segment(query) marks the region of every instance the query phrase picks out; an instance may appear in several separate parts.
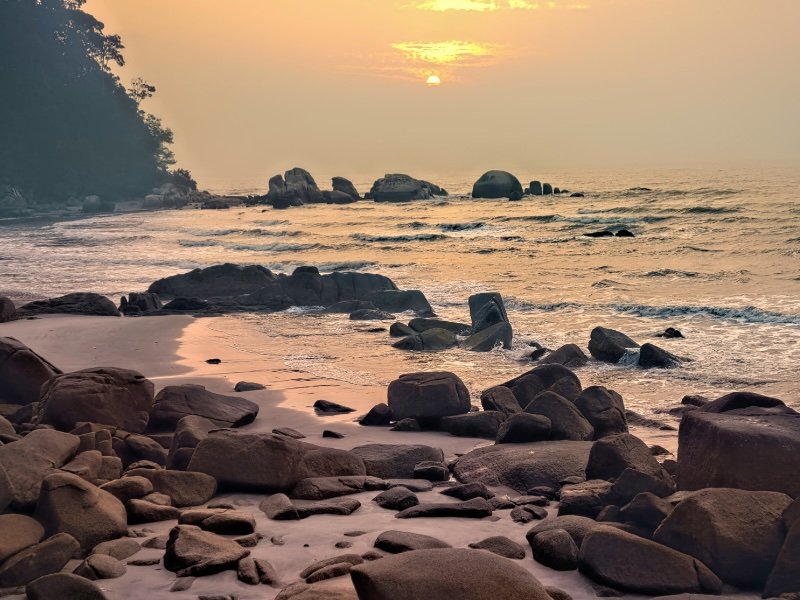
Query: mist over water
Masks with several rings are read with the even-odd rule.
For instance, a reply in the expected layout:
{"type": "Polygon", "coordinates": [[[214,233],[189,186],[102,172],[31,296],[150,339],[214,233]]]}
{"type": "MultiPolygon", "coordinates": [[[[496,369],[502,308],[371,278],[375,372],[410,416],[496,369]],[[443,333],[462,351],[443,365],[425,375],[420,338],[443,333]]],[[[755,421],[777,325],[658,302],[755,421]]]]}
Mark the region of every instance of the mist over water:
{"type": "MultiPolygon", "coordinates": [[[[214,211],[186,210],[108,215],[56,223],[7,223],[0,227],[0,292],[20,301],[78,291],[95,291],[114,297],[143,289],[160,277],[219,263],[260,264],[276,271],[290,271],[299,265],[317,265],[322,272],[357,270],[381,273],[392,278],[401,289],[422,289],[440,317],[468,322],[467,296],[478,291],[496,290],[503,294],[515,333],[514,349],[483,354],[454,350],[431,354],[402,352],[391,348],[388,333],[367,332],[377,323],[350,322],[347,315],[323,315],[314,309],[293,309],[282,313],[231,316],[231,331],[239,346],[269,355],[281,355],[289,366],[319,375],[364,384],[385,384],[404,371],[449,369],[461,376],[474,393],[530,368],[528,343],[535,341],[552,348],[571,341],[585,348],[592,327],[599,325],[620,329],[641,343],[649,341],[692,360],[680,369],[647,371],[628,366],[592,364],[578,371],[585,385],[606,385],[622,392],[629,407],[646,413],[677,404],[684,393],[720,394],[746,388],[800,405],[796,372],[800,359],[800,206],[795,199],[800,177],[787,171],[661,171],[657,173],[561,174],[554,184],[587,194],[583,199],[560,196],[526,198],[519,202],[469,199],[472,179],[432,180],[451,190],[452,197],[405,204],[381,204],[367,201],[345,206],[314,205],[282,211],[259,207],[214,211]],[[635,238],[588,238],[584,232],[631,230],[635,238]],[[670,325],[683,330],[685,340],[665,340],[653,337],[670,325]]],[[[369,189],[369,182],[355,182],[362,193],[369,189]]]]}

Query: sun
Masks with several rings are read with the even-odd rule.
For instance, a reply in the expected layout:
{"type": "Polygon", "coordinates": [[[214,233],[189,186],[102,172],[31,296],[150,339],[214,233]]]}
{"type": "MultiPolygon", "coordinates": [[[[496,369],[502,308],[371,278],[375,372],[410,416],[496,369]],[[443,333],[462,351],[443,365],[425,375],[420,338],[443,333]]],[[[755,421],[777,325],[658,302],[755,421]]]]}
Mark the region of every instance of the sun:
{"type": "Polygon", "coordinates": [[[427,85],[432,87],[441,85],[441,79],[436,75],[431,75],[427,78],[426,83],[427,85]]]}

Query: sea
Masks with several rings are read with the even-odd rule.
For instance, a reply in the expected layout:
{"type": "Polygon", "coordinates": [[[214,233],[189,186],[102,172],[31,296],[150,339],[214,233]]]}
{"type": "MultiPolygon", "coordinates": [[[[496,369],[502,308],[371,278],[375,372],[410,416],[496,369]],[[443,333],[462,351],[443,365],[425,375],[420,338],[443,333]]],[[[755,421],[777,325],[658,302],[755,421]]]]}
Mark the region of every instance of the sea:
{"type": "MultiPolygon", "coordinates": [[[[652,342],[688,360],[675,369],[640,369],[631,355],[614,365],[594,361],[576,371],[585,385],[603,385],[621,392],[629,409],[660,419],[688,393],[714,398],[737,389],[780,397],[800,408],[800,171],[787,169],[665,169],[561,172],[536,177],[585,196],[527,197],[520,201],[472,199],[468,193],[480,173],[429,179],[451,191],[448,197],[398,204],[363,201],[349,205],[313,205],[283,210],[261,206],[214,210],[189,209],[108,214],[60,221],[12,220],[0,224],[0,292],[20,302],[78,291],[99,292],[117,300],[123,294],[144,290],[158,278],[220,263],[259,264],[279,273],[315,264],[322,272],[351,271],[379,273],[390,277],[401,289],[421,289],[441,318],[469,323],[468,296],[481,291],[501,292],[515,333],[513,349],[479,353],[455,349],[433,353],[394,350],[384,323],[353,322],[345,315],[322,314],[320,307],[293,308],[280,313],[228,315],[235,344],[250,351],[281,358],[290,369],[358,385],[385,385],[402,373],[425,370],[451,370],[464,380],[477,402],[480,391],[536,366],[530,358],[534,342],[552,349],[571,342],[585,348],[595,325],[619,329],[641,343],[652,342]],[[586,232],[629,230],[635,237],[587,237],[586,232]],[[681,329],[683,339],[656,338],[667,326],[681,329]]],[[[225,193],[265,193],[263,184],[214,190],[225,193]]],[[[371,178],[354,182],[361,193],[370,190],[371,178]]]]}

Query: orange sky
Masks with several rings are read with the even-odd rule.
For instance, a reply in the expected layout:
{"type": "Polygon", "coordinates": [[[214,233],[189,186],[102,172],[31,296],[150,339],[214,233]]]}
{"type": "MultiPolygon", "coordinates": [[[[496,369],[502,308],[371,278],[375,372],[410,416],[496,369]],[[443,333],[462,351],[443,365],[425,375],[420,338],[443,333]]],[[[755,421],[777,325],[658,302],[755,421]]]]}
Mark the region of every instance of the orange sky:
{"type": "Polygon", "coordinates": [[[339,174],[355,178],[399,171],[430,175],[501,168],[531,172],[539,168],[800,161],[800,68],[800,2],[794,0],[570,0],[559,2],[516,0],[89,0],[86,7],[124,40],[128,65],[119,72],[126,80],[140,75],[159,89],[146,106],[176,132],[176,157],[203,185],[213,187],[259,182],[292,166],[305,166],[322,177],[339,174]],[[425,85],[431,74],[440,77],[440,86],[425,85]]]}

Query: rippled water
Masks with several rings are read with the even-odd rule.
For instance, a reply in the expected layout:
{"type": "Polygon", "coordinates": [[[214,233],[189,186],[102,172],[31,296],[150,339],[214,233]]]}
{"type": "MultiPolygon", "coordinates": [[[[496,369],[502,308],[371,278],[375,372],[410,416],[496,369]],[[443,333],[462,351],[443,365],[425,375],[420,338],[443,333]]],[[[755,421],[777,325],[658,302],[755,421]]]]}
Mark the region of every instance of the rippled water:
{"type": "Polygon", "coordinates": [[[440,317],[468,321],[467,296],[478,291],[495,290],[504,294],[516,336],[514,349],[482,355],[453,350],[435,354],[411,354],[391,349],[386,333],[367,332],[369,324],[349,322],[347,315],[320,315],[311,310],[237,317],[237,327],[263,332],[246,335],[242,343],[268,353],[280,352],[291,367],[357,383],[386,383],[399,373],[419,369],[448,369],[459,373],[474,392],[524,370],[531,340],[553,347],[571,341],[585,347],[591,329],[598,324],[621,329],[642,343],[649,340],[693,361],[674,371],[646,371],[631,367],[591,364],[579,373],[586,383],[606,384],[623,392],[629,405],[646,411],[676,404],[684,393],[716,394],[746,387],[800,404],[796,375],[800,357],[800,204],[796,201],[800,175],[786,171],[745,171],[560,174],[553,183],[586,193],[586,198],[551,197],[527,198],[519,202],[470,199],[468,180],[437,181],[457,193],[450,198],[396,205],[362,202],[346,206],[311,206],[282,211],[262,207],[214,211],[187,210],[111,215],[57,223],[13,223],[0,227],[0,291],[21,300],[83,290],[115,295],[145,289],[154,279],[193,268],[226,262],[262,264],[276,271],[288,271],[302,264],[316,264],[322,271],[357,270],[384,273],[402,288],[424,290],[440,317]],[[585,232],[624,228],[634,232],[636,238],[588,238],[585,232]],[[660,340],[653,335],[668,326],[679,327],[687,337],[683,340],[660,340]]]}

